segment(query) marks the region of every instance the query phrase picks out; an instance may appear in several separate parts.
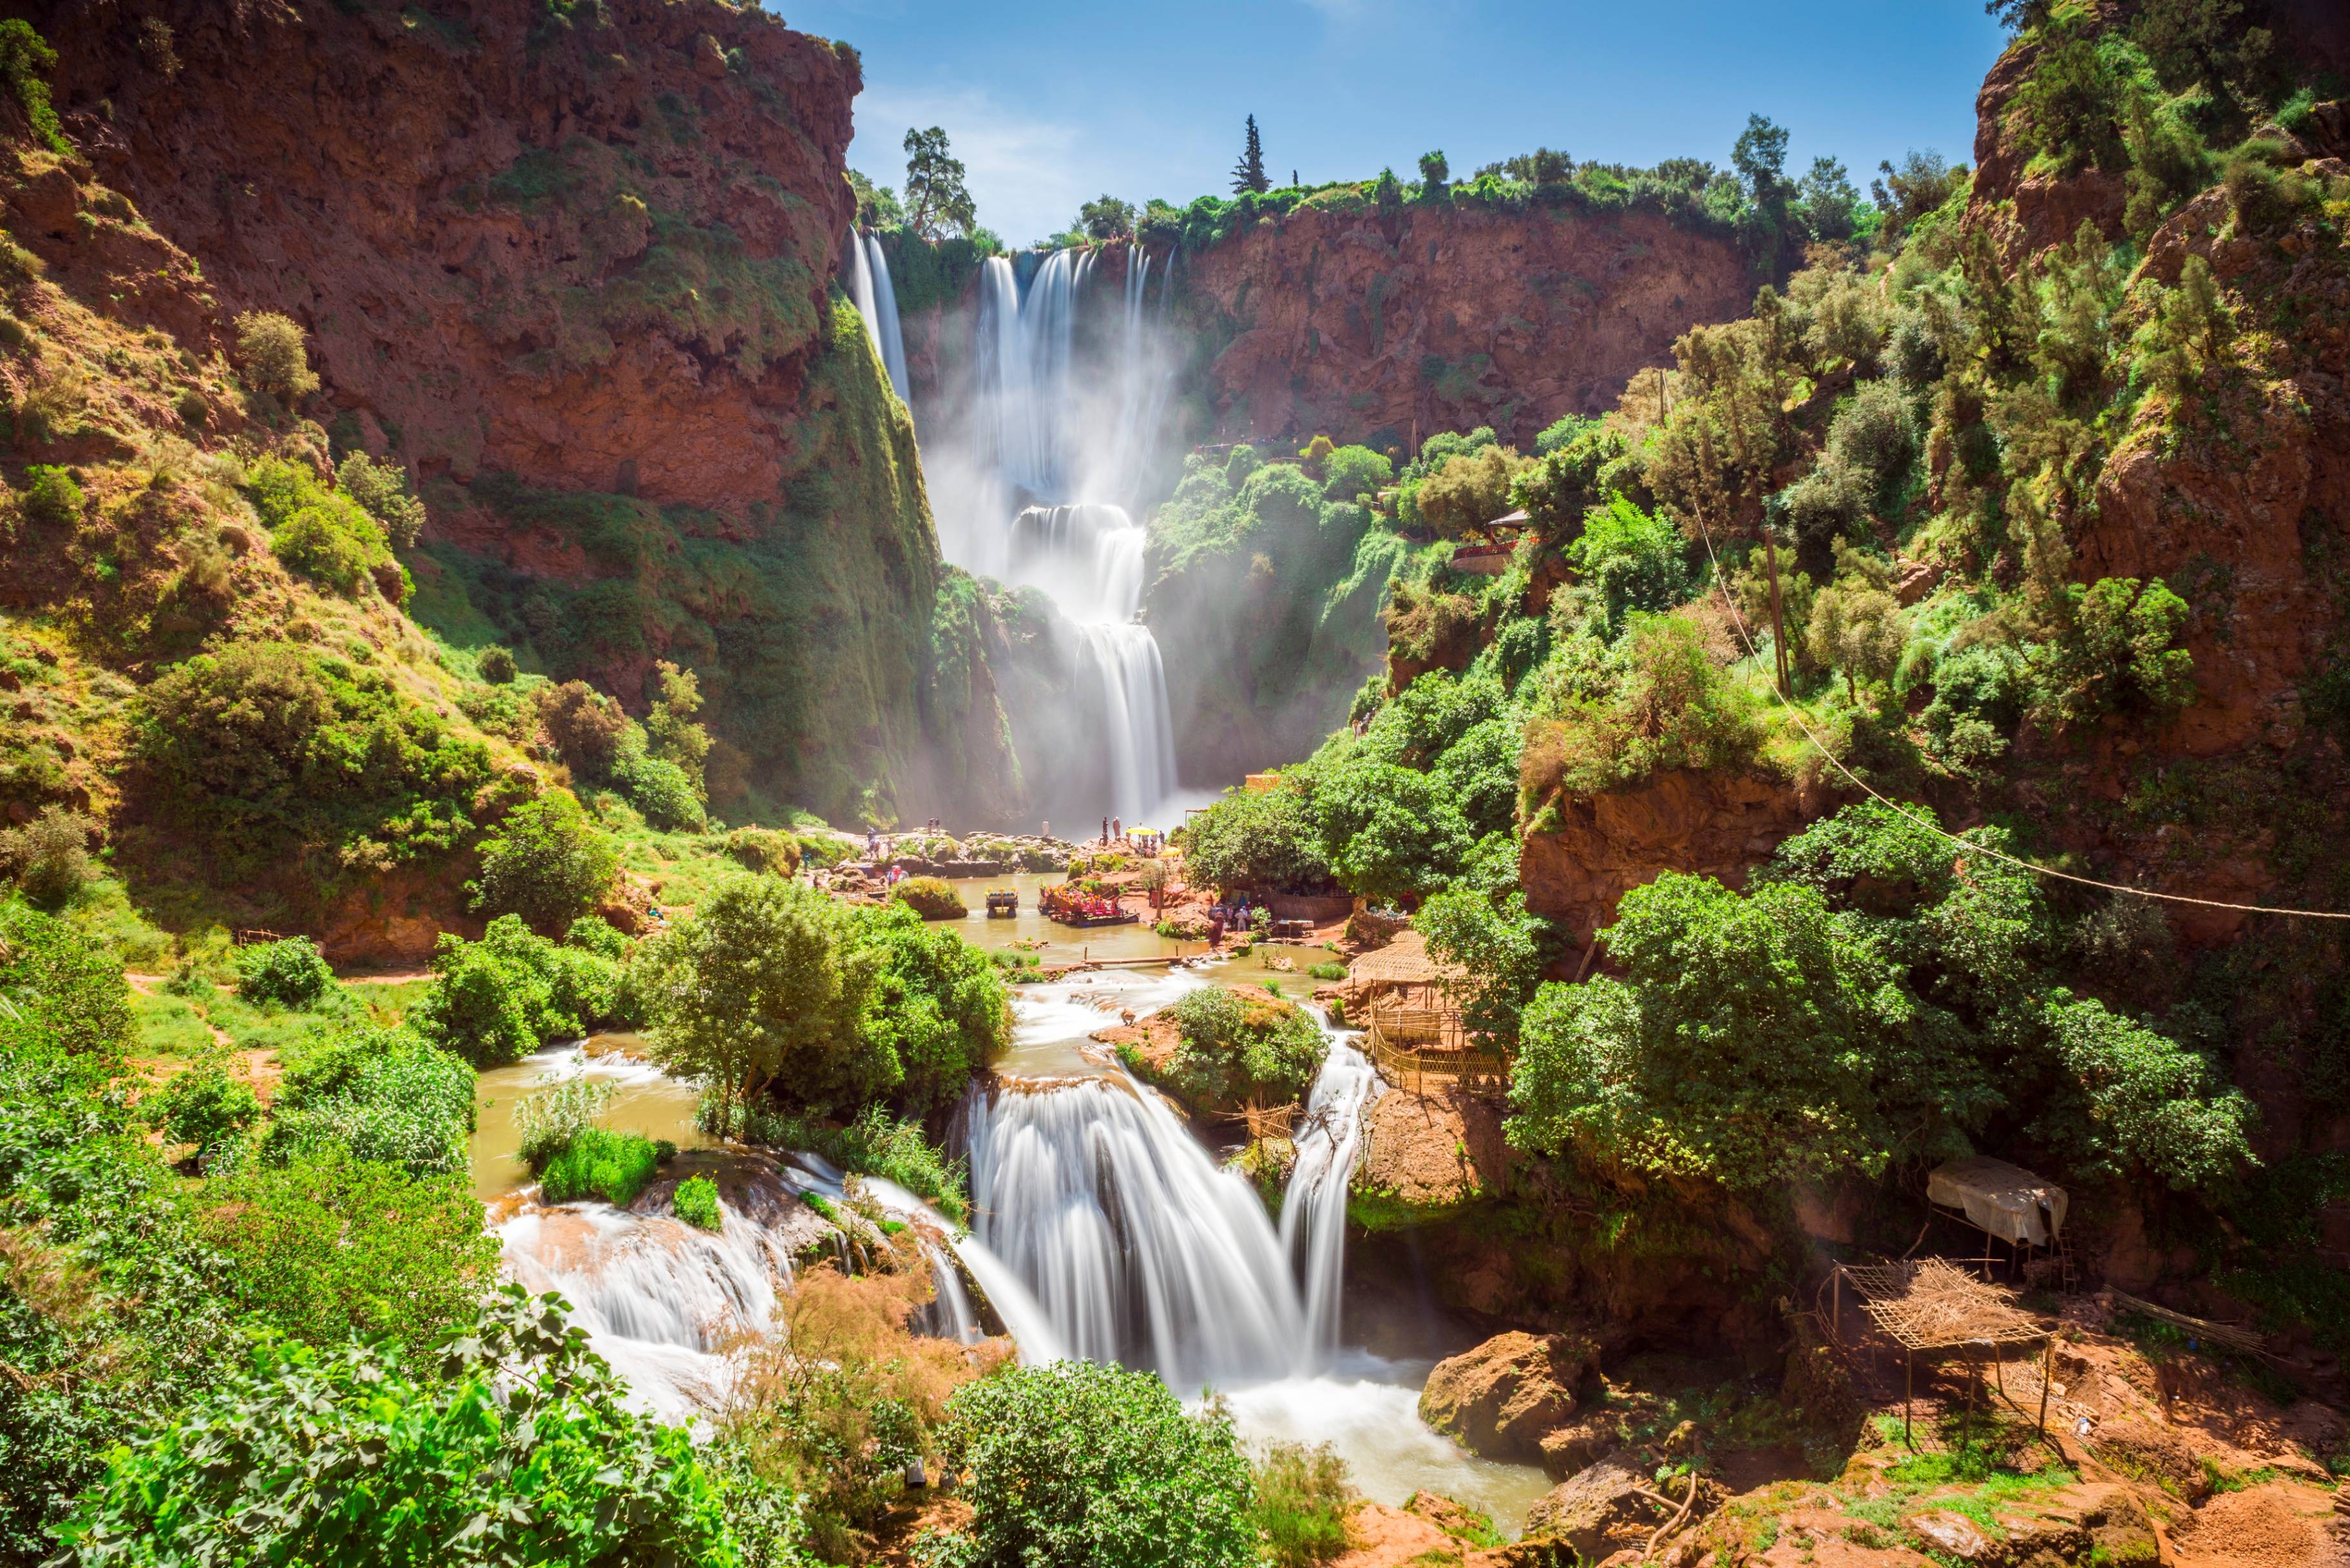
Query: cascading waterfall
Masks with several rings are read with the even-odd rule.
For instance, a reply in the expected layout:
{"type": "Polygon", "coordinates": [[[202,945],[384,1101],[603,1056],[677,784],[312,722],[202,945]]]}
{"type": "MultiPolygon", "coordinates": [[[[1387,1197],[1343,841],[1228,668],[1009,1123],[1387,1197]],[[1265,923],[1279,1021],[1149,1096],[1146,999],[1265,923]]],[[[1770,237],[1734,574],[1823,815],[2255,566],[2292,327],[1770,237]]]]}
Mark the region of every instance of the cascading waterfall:
{"type": "Polygon", "coordinates": [[[1159,1096],[1125,1075],[1005,1082],[975,1092],[962,1109],[958,1130],[969,1156],[978,1241],[1018,1279],[1067,1355],[1155,1368],[1174,1389],[1242,1386],[1311,1375],[1325,1366],[1336,1344],[1346,1190],[1359,1147],[1361,1114],[1378,1083],[1364,1057],[1336,1033],[1296,1144],[1297,1157],[1277,1233],[1253,1189],[1239,1172],[1219,1167],[1159,1096]]]}
{"type": "Polygon", "coordinates": [[[853,231],[847,250],[848,283],[851,298],[866,326],[869,340],[900,400],[910,400],[899,319],[887,258],[877,234],[853,231]]]}

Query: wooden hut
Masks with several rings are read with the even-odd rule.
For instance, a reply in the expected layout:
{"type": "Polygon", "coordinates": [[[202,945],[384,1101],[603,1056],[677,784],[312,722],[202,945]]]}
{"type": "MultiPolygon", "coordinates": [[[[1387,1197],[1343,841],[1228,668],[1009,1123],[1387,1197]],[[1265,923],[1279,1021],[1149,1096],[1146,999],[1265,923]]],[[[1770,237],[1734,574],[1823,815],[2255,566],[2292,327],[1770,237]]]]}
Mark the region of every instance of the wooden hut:
{"type": "Polygon", "coordinates": [[[1460,965],[1440,962],[1429,953],[1423,933],[1406,929],[1387,945],[1358,956],[1349,967],[1346,994],[1347,1022],[1365,1030],[1367,1051],[1389,1082],[1422,1092],[1430,1077],[1474,1085],[1501,1085],[1506,1082],[1507,1061],[1468,1034],[1457,998],[1469,975],[1460,965]]]}

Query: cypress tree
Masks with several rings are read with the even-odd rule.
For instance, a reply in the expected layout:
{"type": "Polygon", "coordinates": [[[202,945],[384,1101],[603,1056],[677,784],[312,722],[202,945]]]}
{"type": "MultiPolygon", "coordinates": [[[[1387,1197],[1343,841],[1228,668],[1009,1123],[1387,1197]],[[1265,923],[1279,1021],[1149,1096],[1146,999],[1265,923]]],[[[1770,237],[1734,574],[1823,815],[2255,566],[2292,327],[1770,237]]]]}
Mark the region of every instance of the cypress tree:
{"type": "Polygon", "coordinates": [[[1233,191],[1235,194],[1253,192],[1261,193],[1270,189],[1270,182],[1265,171],[1260,135],[1253,113],[1247,117],[1244,151],[1233,172],[1233,191]]]}

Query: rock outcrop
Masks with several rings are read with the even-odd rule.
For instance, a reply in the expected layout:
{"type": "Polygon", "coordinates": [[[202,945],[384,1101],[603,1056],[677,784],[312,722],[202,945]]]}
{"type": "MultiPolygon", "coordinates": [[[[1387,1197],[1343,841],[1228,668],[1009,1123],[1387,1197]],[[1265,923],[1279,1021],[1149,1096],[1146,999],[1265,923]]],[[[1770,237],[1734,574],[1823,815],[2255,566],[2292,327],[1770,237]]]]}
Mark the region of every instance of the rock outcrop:
{"type": "Polygon", "coordinates": [[[1579,945],[1588,945],[1594,931],[1611,922],[1622,895],[1669,870],[1714,876],[1734,888],[1783,840],[1834,806],[1824,792],[1806,792],[1761,776],[1677,771],[1659,774],[1634,788],[1594,796],[1565,798],[1522,842],[1519,877],[1530,909],[1567,927],[1579,945]]]}
{"type": "Polygon", "coordinates": [[[1485,1458],[1529,1462],[1540,1459],[1542,1438],[1574,1416],[1580,1389],[1597,1376],[1597,1345],[1578,1334],[1535,1334],[1515,1332],[1500,1334],[1470,1351],[1440,1363],[1429,1375],[1419,1402],[1422,1419],[1485,1458]]]}
{"type": "Polygon", "coordinates": [[[831,282],[854,208],[842,171],[858,72],[854,53],[722,0],[608,0],[596,6],[523,6],[485,0],[294,0],[266,5],[171,0],[128,24],[109,6],[57,6],[41,24],[60,56],[54,88],[68,131],[106,184],[129,195],[142,223],[199,264],[205,296],[151,287],[128,251],[118,296],[198,358],[234,354],[236,314],[274,309],[302,325],[321,388],[282,415],[313,420],[336,447],[386,454],[411,469],[429,511],[412,614],[459,647],[502,640],[551,676],[588,678],[636,707],[655,660],[669,658],[701,671],[722,806],[755,787],[837,815],[895,805],[907,815],[1000,809],[1018,783],[985,657],[984,607],[941,566],[909,421],[831,282]]]}
{"type": "Polygon", "coordinates": [[[1755,280],[1733,244],[1647,213],[1596,217],[1565,207],[1499,213],[1464,203],[1409,206],[1387,213],[1302,208],[1183,259],[1180,291],[1225,342],[1207,373],[1216,440],[1305,437],[1325,431],[1336,439],[1400,446],[1432,431],[1488,424],[1520,446],[1561,415],[1610,409],[1635,370],[1667,360],[1671,341],[1692,325],[1738,317],[1752,304],[1755,280]]]}

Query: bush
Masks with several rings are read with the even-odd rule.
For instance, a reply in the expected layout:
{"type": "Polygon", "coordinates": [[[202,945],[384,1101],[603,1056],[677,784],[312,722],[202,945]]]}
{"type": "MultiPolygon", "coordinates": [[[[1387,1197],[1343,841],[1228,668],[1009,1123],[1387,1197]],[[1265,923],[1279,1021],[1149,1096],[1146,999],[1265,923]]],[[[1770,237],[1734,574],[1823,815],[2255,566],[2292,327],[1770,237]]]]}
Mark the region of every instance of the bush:
{"type": "Polygon", "coordinates": [[[277,1086],[263,1156],[282,1164],[338,1147],[357,1158],[393,1165],[419,1177],[464,1172],[468,1167],[468,1137],[475,1125],[475,1075],[463,1061],[428,1044],[410,1030],[359,1026],[339,1033],[289,1070],[277,1086]]]}
{"type": "Polygon", "coordinates": [[[542,1170],[582,1132],[596,1124],[612,1099],[613,1084],[576,1075],[517,1101],[513,1120],[518,1137],[517,1153],[535,1173],[542,1170]]]}
{"type": "Polygon", "coordinates": [[[1309,1568],[1344,1555],[1353,1545],[1349,1517],[1357,1498],[1347,1481],[1345,1463],[1330,1446],[1275,1441],[1253,1466],[1254,1498],[1253,1516],[1273,1568],[1309,1568]]]}
{"type": "Polygon", "coordinates": [[[1664,612],[1686,600],[1694,584],[1686,562],[1684,541],[1669,521],[1659,514],[1645,513],[1619,494],[1603,507],[1595,507],[1586,514],[1582,534],[1569,549],[1570,561],[1604,598],[1610,628],[1621,628],[1630,611],[1664,612]]]}
{"type": "Polygon", "coordinates": [[[1634,614],[1622,639],[1600,657],[1597,670],[1552,691],[1551,701],[1566,711],[1559,721],[1539,720],[1528,727],[1521,761],[1521,809],[1526,812],[1555,791],[1584,796],[1616,790],[1667,770],[1749,768],[1758,761],[1765,736],[1754,697],[1714,665],[1700,626],[1679,617],[1634,614]]]}
{"type": "Polygon", "coordinates": [[[1457,537],[1468,529],[1479,527],[1508,513],[1511,482],[1523,463],[1513,449],[1489,444],[1473,452],[1451,457],[1429,474],[1417,490],[1417,504],[1420,515],[1440,537],[1457,537]]]}
{"type": "MultiPolygon", "coordinates": [[[[530,931],[517,916],[508,914],[491,920],[482,941],[470,943],[445,931],[437,940],[432,966],[435,983],[409,1015],[409,1023],[429,1040],[482,1067],[518,1060],[549,1040],[577,1037],[597,1023],[619,1018],[623,1002],[620,965],[588,946],[558,945],[530,931]]],[[[583,921],[573,929],[591,930],[583,921]]]]}
{"type": "Polygon", "coordinates": [[[568,929],[578,918],[592,909],[610,887],[618,871],[619,856],[611,838],[588,820],[574,796],[558,789],[514,807],[480,846],[481,874],[471,887],[473,909],[492,916],[516,915],[542,935],[568,929]]]}
{"type": "Polygon", "coordinates": [[[482,680],[492,685],[505,685],[513,683],[517,674],[516,661],[513,653],[502,646],[491,645],[481,649],[476,658],[476,668],[482,680]]]}
{"type": "Polygon", "coordinates": [[[1449,791],[1435,779],[1358,750],[1322,773],[1314,783],[1314,801],[1323,851],[1337,880],[1350,891],[1379,902],[1403,903],[1432,891],[1460,873],[1474,838],[1449,791]]]}
{"type": "Polygon", "coordinates": [[[1185,864],[1186,877],[1194,885],[1229,890],[1310,894],[1326,891],[1332,885],[1330,867],[1322,851],[1311,802],[1299,787],[1287,783],[1268,791],[1232,790],[1189,826],[1185,864]]]}
{"type": "Polygon", "coordinates": [[[79,928],[13,899],[0,900],[0,992],[11,1004],[0,1012],[0,1039],[13,1050],[39,1054],[58,1054],[87,1059],[86,1071],[100,1074],[111,1071],[129,1036],[131,1016],[122,965],[79,928]]]}
{"type": "Polygon", "coordinates": [[[215,1059],[199,1064],[173,1075],[154,1097],[153,1122],[172,1144],[195,1146],[201,1157],[211,1158],[239,1137],[260,1116],[261,1106],[250,1081],[231,1075],[224,1063],[215,1059]]]}
{"type": "Polygon", "coordinates": [[[303,330],[293,319],[276,312],[244,312],[235,317],[239,359],[258,389],[291,403],[317,391],[320,381],[307,365],[303,330]]]}
{"type": "Polygon", "coordinates": [[[959,892],[944,879],[931,877],[916,877],[901,881],[891,893],[893,898],[911,909],[925,919],[963,919],[969,911],[959,892]]]}
{"type": "Polygon", "coordinates": [[[633,724],[626,728],[609,767],[609,779],[655,829],[700,832],[706,824],[705,807],[695,781],[677,762],[646,753],[643,735],[633,724]]]}
{"type": "MultiPolygon", "coordinates": [[[[391,545],[403,549],[414,546],[426,518],[424,506],[410,489],[408,472],[398,464],[378,462],[360,450],[349,452],[337,471],[338,484],[380,524],[391,545]]],[[[511,658],[509,654],[507,679],[511,680],[511,658]]]]}
{"type": "Polygon", "coordinates": [[[350,1345],[325,1353],[272,1343],[138,1446],[120,1448],[63,1536],[69,1562],[90,1565],[127,1561],[420,1563],[527,1563],[566,1568],[616,1563],[732,1563],[741,1561],[726,1523],[726,1499],[687,1432],[631,1412],[623,1386],[566,1319],[559,1297],[529,1298],[511,1285],[480,1311],[479,1322],[447,1342],[440,1375],[422,1375],[396,1347],[350,1345]],[[257,1487],[255,1477],[330,1477],[336,1484],[257,1487]]]}
{"type": "Polygon", "coordinates": [[[73,151],[61,128],[45,76],[57,66],[57,55],[29,22],[13,18],[0,22],[0,75],[26,115],[38,141],[58,156],[70,156],[73,151]]]}
{"type": "Polygon", "coordinates": [[[390,1341],[411,1352],[423,1350],[470,1314],[494,1276],[499,1246],[483,1229],[483,1209],[463,1173],[421,1177],[338,1149],[321,1149],[280,1166],[255,1161],[207,1184],[197,1225],[205,1239],[233,1260],[225,1286],[238,1305],[293,1337],[321,1346],[341,1345],[352,1337],[390,1341]]]}
{"type": "Polygon", "coordinates": [[[307,937],[296,937],[280,940],[249,945],[239,950],[235,958],[241,995],[248,1001],[296,1010],[309,1008],[335,984],[333,971],[315,944],[307,937]]]}
{"type": "Polygon", "coordinates": [[[573,774],[586,782],[599,782],[608,775],[628,722],[617,702],[578,680],[539,688],[536,695],[540,720],[550,742],[573,774]]]}
{"type": "Polygon", "coordinates": [[[773,829],[743,826],[729,833],[724,842],[724,853],[748,870],[773,874],[788,878],[795,874],[803,859],[800,841],[793,835],[773,829]]]}
{"type": "Polygon", "coordinates": [[[544,1201],[557,1204],[598,1197],[617,1208],[626,1208],[654,1177],[660,1156],[654,1141],[644,1135],[594,1127],[580,1129],[547,1163],[541,1174],[541,1195],[544,1201]]]}
{"type": "Polygon", "coordinates": [[[0,875],[13,877],[27,899],[37,906],[55,910],[73,898],[92,877],[86,845],[96,825],[80,814],[53,804],[24,827],[0,830],[0,875]]]}
{"type": "Polygon", "coordinates": [[[23,504],[26,515],[36,523],[54,527],[67,527],[79,523],[87,502],[83,492],[69,472],[58,466],[35,464],[26,469],[26,486],[23,504]]]}
{"type": "Polygon", "coordinates": [[[672,1213],[680,1220],[704,1231],[717,1232],[723,1230],[723,1216],[716,1184],[707,1176],[695,1176],[681,1182],[672,1195],[672,1213]]]}
{"type": "Polygon", "coordinates": [[[1255,1559],[1257,1542],[1249,1516],[1253,1497],[1248,1465],[1234,1445],[1229,1417],[1218,1412],[1190,1416],[1155,1376],[1110,1366],[1065,1361],[1040,1367],[1015,1367],[960,1389],[950,1403],[941,1448],[951,1469],[966,1475],[960,1493],[974,1509],[967,1561],[977,1568],[1241,1568],[1255,1559]]]}
{"type": "Polygon", "coordinates": [[[967,1173],[964,1163],[929,1141],[919,1120],[893,1118],[879,1105],[869,1105],[847,1127],[830,1127],[785,1113],[756,1108],[723,1126],[716,1120],[714,1105],[705,1101],[702,1120],[704,1129],[765,1147],[816,1154],[847,1172],[880,1177],[910,1190],[957,1223],[969,1223],[967,1173]]]}
{"type": "Polygon", "coordinates": [[[1177,1093],[1198,1106],[1302,1103],[1318,1074],[1327,1047],[1313,1019],[1301,1009],[1285,1002],[1245,999],[1222,987],[1208,986],[1188,992],[1167,1010],[1178,1027],[1180,1043],[1168,1065],[1168,1077],[1177,1093]]]}
{"type": "Polygon", "coordinates": [[[918,1117],[946,1110],[961,1101],[972,1076],[988,1067],[1010,1044],[1010,1007],[1002,975],[987,955],[951,928],[931,927],[908,907],[895,904],[885,908],[850,907],[844,910],[842,940],[850,962],[871,965],[873,989],[858,1028],[859,1049],[874,1064],[896,1109],[918,1117]]]}
{"type": "Polygon", "coordinates": [[[1336,448],[1324,461],[1324,494],[1328,500],[1349,503],[1366,502],[1392,483],[1395,472],[1390,458],[1367,446],[1348,445],[1336,448]]]}

